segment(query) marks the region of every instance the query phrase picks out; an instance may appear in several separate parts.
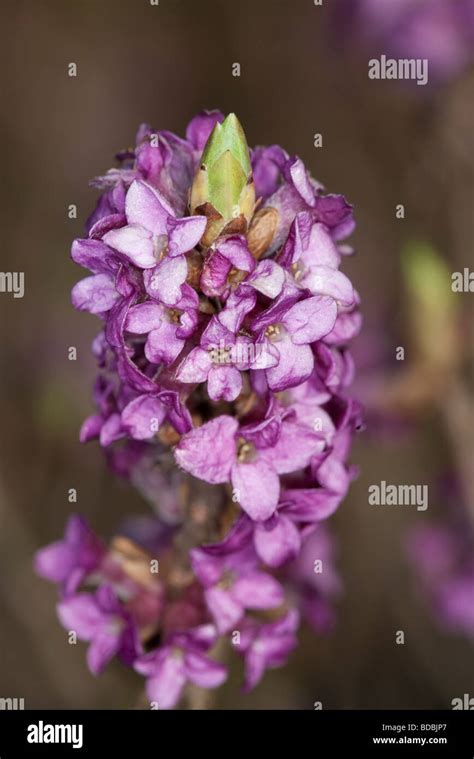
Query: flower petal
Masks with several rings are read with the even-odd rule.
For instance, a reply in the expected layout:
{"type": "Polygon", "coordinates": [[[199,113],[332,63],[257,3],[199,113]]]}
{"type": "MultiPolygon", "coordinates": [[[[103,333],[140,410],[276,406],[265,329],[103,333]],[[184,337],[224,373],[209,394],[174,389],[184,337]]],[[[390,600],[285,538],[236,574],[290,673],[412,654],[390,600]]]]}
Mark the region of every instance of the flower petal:
{"type": "Polygon", "coordinates": [[[193,144],[194,148],[201,153],[216,123],[222,123],[224,116],[220,111],[216,110],[210,111],[203,111],[193,118],[188,125],[186,131],[186,139],[193,144]]]}
{"type": "Polygon", "coordinates": [[[310,377],[314,367],[314,358],[310,346],[306,345],[295,345],[292,341],[289,335],[285,333],[281,337],[274,345],[278,349],[279,357],[278,365],[270,368],[266,370],[266,375],[270,388],[275,392],[297,386],[310,377]]]}
{"type": "Polygon", "coordinates": [[[138,440],[149,440],[153,438],[161,425],[166,415],[166,410],[159,398],[148,395],[142,395],[133,400],[123,409],[121,417],[123,427],[132,438],[138,440]]]}
{"type": "Polygon", "coordinates": [[[245,238],[239,235],[233,235],[222,239],[217,245],[217,250],[220,255],[225,257],[229,261],[233,268],[237,270],[250,272],[254,270],[255,266],[255,260],[247,246],[245,238]]]}
{"type": "Polygon", "coordinates": [[[180,651],[175,654],[170,652],[154,675],[148,679],[146,687],[147,695],[151,702],[156,702],[158,709],[170,709],[174,707],[179,699],[183,688],[186,682],[186,678],[184,660],[180,651]]]}
{"type": "Polygon", "coordinates": [[[159,326],[163,317],[163,310],[161,306],[155,303],[150,302],[146,302],[132,307],[129,311],[125,323],[125,330],[137,334],[146,334],[155,328],[159,326]]]}
{"type": "Polygon", "coordinates": [[[259,262],[253,273],[246,281],[246,283],[268,297],[273,299],[278,297],[282,290],[285,278],[285,273],[282,267],[278,265],[275,261],[268,259],[259,262]]]}
{"type": "Polygon", "coordinates": [[[85,239],[76,239],[73,243],[71,251],[71,257],[74,262],[81,266],[90,270],[95,274],[100,273],[112,273],[117,270],[118,266],[117,255],[105,244],[97,240],[85,239]]]}
{"type": "Polygon", "coordinates": [[[153,363],[171,365],[178,357],[184,345],[185,341],[176,336],[176,324],[170,322],[164,317],[159,325],[149,333],[145,347],[145,354],[148,360],[153,363]]]}
{"type": "Polygon", "coordinates": [[[174,258],[166,257],[152,270],[148,270],[144,276],[145,287],[149,295],[169,306],[175,306],[179,301],[182,295],[182,286],[186,279],[188,271],[186,258],[183,254],[174,258]]]}
{"type": "Polygon", "coordinates": [[[265,572],[260,572],[256,571],[247,574],[241,578],[237,579],[232,586],[232,596],[236,599],[246,608],[251,609],[270,609],[280,606],[284,600],[284,594],[283,589],[279,582],[273,577],[265,572]]]}
{"type": "Polygon", "coordinates": [[[257,461],[242,463],[235,463],[232,467],[232,484],[241,506],[253,520],[266,520],[273,514],[278,503],[280,488],[279,478],[274,469],[260,457],[257,461]]]}
{"type": "Polygon", "coordinates": [[[266,460],[280,474],[291,473],[304,468],[310,463],[312,457],[323,450],[325,444],[318,435],[305,425],[290,421],[283,421],[278,439],[273,446],[260,451],[260,456],[266,460]]]}
{"type": "Polygon", "coordinates": [[[141,180],[136,180],[131,185],[127,193],[125,204],[125,211],[129,224],[137,224],[149,231],[155,236],[167,234],[167,221],[169,216],[174,217],[174,211],[163,196],[153,187],[141,180]]]}
{"type": "Polygon", "coordinates": [[[226,670],[224,666],[198,652],[193,651],[186,654],[185,659],[185,667],[188,680],[203,688],[215,688],[222,684],[226,678],[226,670]]]}
{"type": "Polygon", "coordinates": [[[168,232],[168,256],[173,257],[178,256],[191,250],[198,244],[206,228],[207,220],[205,216],[193,216],[177,219],[170,217],[167,224],[168,232]]]}
{"type": "Polygon", "coordinates": [[[152,267],[156,265],[156,260],[154,250],[153,241],[151,233],[142,226],[135,224],[131,224],[121,228],[109,231],[103,239],[108,245],[126,256],[137,266],[144,269],[152,267]]]}
{"type": "Polygon", "coordinates": [[[244,607],[240,602],[236,600],[230,592],[221,588],[215,587],[206,590],[204,594],[209,609],[215,622],[218,631],[221,635],[226,633],[230,630],[238,623],[242,616],[244,611],[244,607]]]}
{"type": "Polygon", "coordinates": [[[266,522],[255,524],[254,541],[255,548],[259,556],[264,563],[271,567],[277,567],[297,555],[301,545],[301,541],[300,532],[292,521],[287,517],[283,515],[276,515],[266,522]]]}
{"type": "Polygon", "coordinates": [[[116,655],[120,647],[120,634],[111,632],[105,629],[99,631],[94,637],[87,651],[87,663],[90,671],[96,675],[100,674],[113,657],[116,655]]]}
{"type": "Polygon", "coordinates": [[[283,318],[283,322],[290,333],[293,343],[299,345],[306,344],[317,341],[329,333],[332,329],[335,323],[337,315],[337,306],[333,298],[322,296],[314,296],[298,302],[290,308],[283,318]]]}
{"type": "Polygon", "coordinates": [[[176,375],[177,381],[185,383],[198,383],[206,381],[210,370],[212,366],[212,362],[208,351],[197,346],[189,353],[180,365],[176,375]]]}
{"type": "Polygon", "coordinates": [[[175,449],[175,457],[178,465],[195,476],[209,483],[223,483],[228,481],[232,464],[235,459],[236,451],[235,437],[238,427],[238,421],[231,416],[222,415],[189,432],[183,436],[175,449]]]}
{"type": "Polygon", "coordinates": [[[224,400],[230,402],[236,400],[242,389],[242,377],[240,371],[232,366],[223,366],[215,365],[210,368],[208,379],[208,392],[211,399],[215,401],[224,400]]]}
{"type": "Polygon", "coordinates": [[[347,306],[353,304],[354,300],[354,292],[352,284],[346,275],[336,269],[328,266],[312,266],[300,280],[300,284],[307,289],[314,295],[321,295],[330,296],[340,303],[347,306]]]}
{"type": "Polygon", "coordinates": [[[91,640],[104,622],[105,616],[94,597],[87,593],[80,593],[60,602],[57,607],[58,616],[61,623],[67,631],[74,631],[80,640],[91,640]]]}
{"type": "Polygon", "coordinates": [[[87,311],[92,314],[98,314],[108,312],[120,297],[115,287],[114,278],[105,273],[103,274],[97,274],[80,280],[73,288],[72,293],[72,303],[75,308],[82,311],[87,311]]]}

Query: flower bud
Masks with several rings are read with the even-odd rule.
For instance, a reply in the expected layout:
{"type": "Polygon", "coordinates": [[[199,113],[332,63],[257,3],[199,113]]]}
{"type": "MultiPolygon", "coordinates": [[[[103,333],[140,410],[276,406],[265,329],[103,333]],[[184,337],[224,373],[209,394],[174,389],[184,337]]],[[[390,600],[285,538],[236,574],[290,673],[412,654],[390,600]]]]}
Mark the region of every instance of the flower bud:
{"type": "Polygon", "coordinates": [[[235,114],[229,114],[222,124],[216,124],[206,144],[201,158],[200,167],[197,172],[191,189],[190,200],[190,214],[204,214],[209,221],[201,243],[207,247],[223,232],[246,232],[254,211],[255,201],[255,194],[248,148],[244,132],[235,114]]]}

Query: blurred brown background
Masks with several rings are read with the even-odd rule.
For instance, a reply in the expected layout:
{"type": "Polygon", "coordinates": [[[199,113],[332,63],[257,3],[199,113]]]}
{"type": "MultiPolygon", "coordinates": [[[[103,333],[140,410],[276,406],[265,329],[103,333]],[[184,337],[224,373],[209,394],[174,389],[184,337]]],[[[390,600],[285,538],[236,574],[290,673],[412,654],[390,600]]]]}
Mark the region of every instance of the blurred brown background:
{"type": "MultiPolygon", "coordinates": [[[[251,145],[278,143],[301,158],[329,191],[343,193],[355,205],[358,227],[353,239],[358,253],[345,267],[362,295],[366,335],[377,332],[390,356],[406,339],[399,253],[403,241],[416,236],[435,244],[454,272],[472,263],[473,111],[473,72],[469,71],[437,93],[367,79],[367,56],[357,63],[337,54],[329,36],[325,7],[315,7],[312,0],[161,0],[156,8],[144,0],[3,0],[1,13],[2,147],[2,271],[25,271],[25,298],[0,293],[1,367],[0,584],[0,697],[24,697],[26,708],[131,708],[139,697],[142,679],[114,664],[97,680],[86,669],[83,645],[71,648],[55,617],[55,589],[33,575],[31,559],[37,547],[60,537],[70,508],[67,489],[78,488],[78,508],[100,534],[108,535],[124,513],[147,513],[148,506],[139,495],[109,472],[96,443],[81,447],[77,438],[81,420],[92,408],[90,397],[95,368],[88,347],[100,324],[95,318],[72,311],[69,292],[81,273],[68,259],[71,240],[80,236],[96,196],[87,181],[112,166],[115,151],[132,144],[140,121],[181,134],[193,114],[205,107],[237,112],[251,145]],[[406,204],[406,219],[394,218],[397,203],[406,204]],[[78,220],[68,220],[67,206],[78,205],[78,220]],[[68,346],[78,347],[78,361],[67,361],[68,346]],[[67,63],[77,62],[78,77],[67,76],[67,63]],[[231,76],[232,62],[241,63],[241,78],[231,76]],[[315,132],[323,134],[323,148],[312,146],[315,132]]],[[[428,483],[450,466],[451,450],[435,414],[426,416],[407,437],[379,440],[368,432],[359,438],[352,459],[362,471],[332,523],[339,542],[339,565],[345,586],[336,633],[325,640],[306,630],[286,669],[270,672],[251,696],[239,695],[237,672],[218,694],[218,708],[311,708],[315,700],[326,708],[449,708],[452,698],[474,692],[472,642],[440,632],[404,558],[403,538],[411,524],[441,514],[445,505],[432,495],[427,513],[411,507],[375,510],[367,505],[367,486],[373,482],[428,483]],[[405,645],[395,645],[396,630],[405,631],[405,645]]]]}

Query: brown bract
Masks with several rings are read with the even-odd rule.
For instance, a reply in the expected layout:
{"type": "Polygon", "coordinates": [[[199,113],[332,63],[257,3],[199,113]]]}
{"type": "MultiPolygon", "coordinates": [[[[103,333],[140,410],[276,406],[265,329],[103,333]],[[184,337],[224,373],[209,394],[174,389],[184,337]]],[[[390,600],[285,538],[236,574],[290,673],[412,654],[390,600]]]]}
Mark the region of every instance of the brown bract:
{"type": "Polygon", "coordinates": [[[272,207],[265,207],[256,212],[252,219],[247,237],[248,245],[250,250],[255,258],[259,259],[267,250],[270,246],[278,227],[279,219],[279,214],[277,209],[272,207]]]}

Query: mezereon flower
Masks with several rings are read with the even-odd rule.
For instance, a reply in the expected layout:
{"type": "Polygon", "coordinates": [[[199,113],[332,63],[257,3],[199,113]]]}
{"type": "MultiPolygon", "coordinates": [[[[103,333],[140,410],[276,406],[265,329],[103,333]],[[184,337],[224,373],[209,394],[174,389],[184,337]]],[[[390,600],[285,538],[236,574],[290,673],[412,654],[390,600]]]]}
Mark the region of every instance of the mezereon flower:
{"type": "Polygon", "coordinates": [[[115,472],[129,479],[152,504],[154,517],[128,520],[108,544],[99,540],[78,516],[71,517],[63,540],[37,552],[37,573],[60,584],[59,618],[66,628],[89,642],[88,665],[96,674],[115,656],[147,678],[146,693],[161,708],[170,708],[188,697],[187,684],[215,689],[226,678],[227,649],[245,657],[246,689],[255,686],[268,667],[281,666],[295,646],[299,618],[307,618],[316,629],[326,629],[333,618],[331,600],[339,591],[328,535],[320,523],[332,514],[346,495],[355,470],[347,464],[353,435],[360,422],[360,407],[348,394],[354,371],[348,345],[361,327],[358,294],[340,267],[348,246],[339,243],[354,230],[352,208],[341,195],[329,195],[308,173],[301,160],[275,145],[250,150],[235,114],[201,113],[188,126],[185,139],[142,125],[135,147],[118,154],[118,166],[93,182],[103,192],[87,226],[87,238],[73,242],[72,259],[92,273],[73,287],[73,306],[100,317],[103,326],[91,346],[100,370],[94,389],[95,413],[85,420],[80,435],[82,442],[97,438],[115,472]],[[324,561],[325,573],[320,581],[311,570],[317,560],[324,561]]]}

